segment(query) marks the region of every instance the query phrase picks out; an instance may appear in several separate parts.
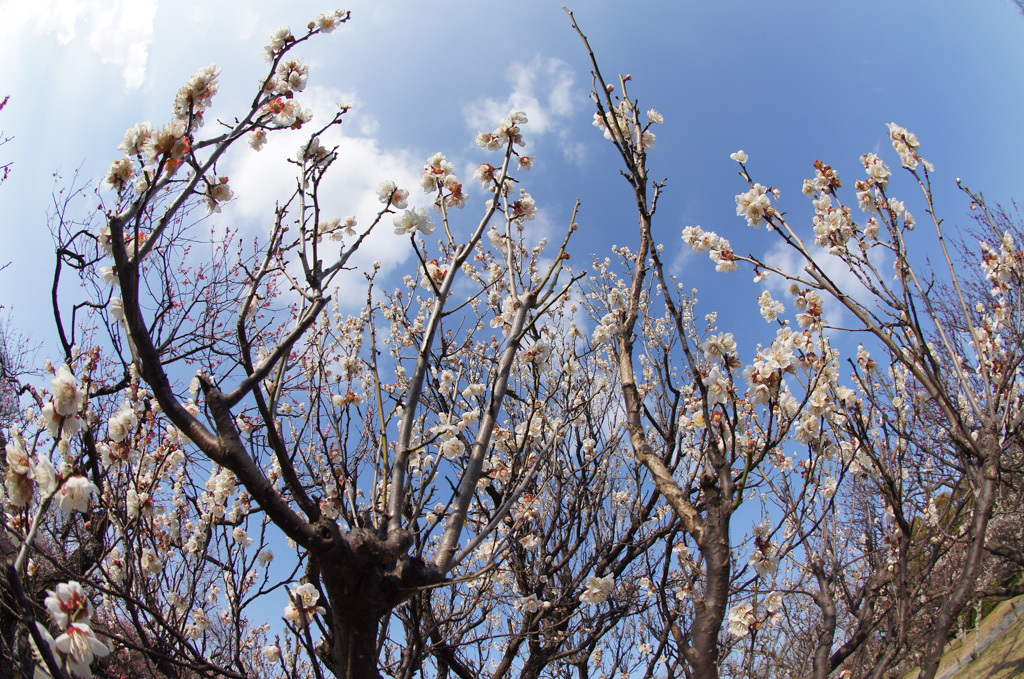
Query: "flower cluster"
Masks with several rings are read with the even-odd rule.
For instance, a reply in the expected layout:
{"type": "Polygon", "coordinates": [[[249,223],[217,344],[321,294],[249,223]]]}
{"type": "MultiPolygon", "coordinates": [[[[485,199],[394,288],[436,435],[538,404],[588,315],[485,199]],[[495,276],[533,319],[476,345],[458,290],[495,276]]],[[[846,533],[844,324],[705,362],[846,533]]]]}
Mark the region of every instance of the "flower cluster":
{"type": "Polygon", "coordinates": [[[903,166],[911,170],[917,169],[918,164],[924,164],[926,171],[933,171],[934,167],[931,163],[920,157],[918,151],[920,144],[915,134],[909,132],[903,127],[893,122],[887,125],[893,147],[900,156],[903,166]]]}
{"type": "Polygon", "coordinates": [[[37,483],[42,495],[47,496],[56,490],[56,472],[52,464],[46,457],[39,455],[34,460],[26,448],[26,444],[19,432],[13,432],[5,448],[7,466],[5,474],[5,485],[8,503],[16,507],[28,506],[37,483]]]}
{"type": "Polygon", "coordinates": [[[476,143],[480,148],[493,151],[502,149],[510,143],[516,146],[524,146],[520,126],[529,122],[526,113],[522,111],[511,111],[507,117],[500,122],[498,127],[492,133],[479,133],[476,138],[476,143]]]}
{"type": "Polygon", "coordinates": [[[771,399],[779,397],[780,390],[783,386],[782,377],[784,373],[794,372],[795,356],[795,344],[793,340],[793,333],[787,326],[778,330],[775,338],[770,347],[759,350],[753,363],[744,369],[743,374],[749,385],[747,397],[753,404],[767,405],[771,399]]]}
{"type": "Polygon", "coordinates": [[[542,340],[538,340],[522,352],[522,357],[525,362],[536,365],[542,370],[547,368],[551,355],[551,348],[549,344],[542,340]]]}
{"type": "Polygon", "coordinates": [[[357,222],[355,216],[351,216],[343,219],[336,217],[319,222],[317,226],[318,235],[321,239],[323,235],[328,235],[333,240],[341,240],[341,238],[346,236],[351,237],[356,235],[355,229],[357,222]]]}
{"type": "Polygon", "coordinates": [[[291,98],[296,93],[304,90],[308,79],[309,66],[301,60],[291,59],[278,64],[273,76],[266,82],[265,91],[269,94],[291,98]]]}
{"type": "Polygon", "coordinates": [[[394,218],[395,234],[402,235],[418,232],[424,235],[430,235],[436,231],[436,226],[430,218],[426,209],[421,207],[406,210],[394,218]]]}
{"type": "Polygon", "coordinates": [[[891,174],[889,166],[875,154],[871,153],[862,155],[860,159],[867,173],[867,178],[863,180],[858,180],[856,184],[858,203],[861,210],[870,214],[877,213],[881,205],[885,205],[885,199],[880,190],[884,190],[888,184],[891,174]]]}
{"type": "Polygon", "coordinates": [[[814,162],[816,173],[814,178],[804,180],[802,192],[809,197],[813,197],[818,194],[834,193],[836,189],[843,187],[837,171],[830,166],[824,163],[820,159],[814,162]]]}
{"type": "Polygon", "coordinates": [[[394,181],[387,180],[380,183],[377,190],[377,195],[380,202],[386,206],[395,208],[399,210],[403,210],[407,208],[407,204],[409,193],[407,190],[398,188],[394,181]]]}
{"type": "Polygon", "coordinates": [[[312,583],[305,583],[291,590],[291,600],[284,610],[284,616],[286,620],[294,624],[304,627],[310,623],[317,615],[321,615],[326,612],[324,607],[317,605],[321,594],[312,583]]]}
{"type": "Polygon", "coordinates": [[[303,164],[307,167],[316,167],[323,168],[327,166],[335,160],[338,154],[333,150],[329,150],[320,144],[319,136],[315,136],[308,142],[300,146],[296,154],[296,161],[303,164]]]}
{"type": "Polygon", "coordinates": [[[218,78],[220,70],[216,65],[212,64],[196,71],[182,88],[177,93],[173,107],[172,112],[176,119],[186,123],[188,132],[193,132],[204,124],[203,114],[209,106],[219,87],[218,78]]]}
{"type": "MultiPolygon", "coordinates": [[[[735,197],[737,205],[736,214],[745,218],[749,226],[758,227],[773,216],[775,212],[768,196],[769,189],[756,182],[750,190],[735,197]]],[[[770,190],[777,200],[779,196],[777,188],[770,190]]]]}
{"type": "Polygon", "coordinates": [[[125,156],[113,162],[107,173],[106,182],[115,190],[121,192],[136,175],[135,159],[141,162],[146,173],[135,182],[135,190],[138,195],[142,195],[149,189],[156,169],[162,166],[164,174],[171,176],[178,170],[192,150],[192,139],[189,125],[196,125],[197,116],[190,118],[173,120],[158,131],[148,122],[138,124],[127,130],[123,140],[117,147],[125,152],[125,156]]]}
{"type": "Polygon", "coordinates": [[[780,592],[772,592],[763,599],[764,616],[755,615],[754,605],[749,602],[742,602],[730,608],[727,616],[728,624],[727,631],[737,638],[742,638],[748,635],[751,629],[756,629],[765,624],[771,625],[777,623],[781,618],[781,611],[783,600],[780,592]]]}
{"type": "Polygon", "coordinates": [[[607,113],[599,111],[594,114],[593,125],[602,131],[606,139],[633,144],[644,150],[653,150],[655,146],[656,136],[649,128],[651,124],[659,124],[663,122],[663,116],[653,109],[648,112],[648,124],[639,128],[635,120],[640,116],[629,100],[622,100],[607,113]]]}
{"type": "Polygon", "coordinates": [[[738,265],[735,259],[735,254],[729,241],[713,232],[705,231],[700,226],[688,226],[683,229],[682,234],[683,241],[699,254],[708,253],[711,260],[716,263],[716,271],[729,273],[738,270],[738,265]]]}
{"type": "Polygon", "coordinates": [[[296,40],[289,27],[283,27],[276,30],[271,36],[271,41],[265,48],[265,57],[267,61],[272,61],[289,45],[296,40]]]}
{"type": "Polygon", "coordinates": [[[723,361],[728,356],[737,354],[737,344],[732,333],[719,333],[710,336],[704,341],[702,346],[704,353],[706,359],[713,362],[723,361]]]}
{"type": "MultiPolygon", "coordinates": [[[[268,101],[261,109],[260,123],[272,125],[278,128],[285,128],[298,129],[312,118],[312,112],[302,108],[296,100],[281,95],[268,101]]],[[[256,146],[250,138],[250,145],[256,146]]]]}
{"type": "Polygon", "coordinates": [[[511,208],[512,218],[521,224],[524,221],[532,221],[535,217],[537,212],[537,208],[534,200],[531,195],[523,189],[520,189],[520,198],[512,203],[511,208]]]}
{"type": "Polygon", "coordinates": [[[350,16],[350,12],[340,9],[330,13],[322,13],[317,16],[310,26],[310,30],[315,29],[324,34],[329,34],[336,30],[338,26],[347,21],[350,16]]]}
{"type": "Polygon", "coordinates": [[[858,229],[847,206],[834,207],[830,194],[823,194],[813,201],[817,212],[813,219],[813,228],[816,238],[815,243],[824,248],[831,254],[838,254],[846,250],[848,241],[856,235],[858,229]]]}
{"type": "Polygon", "coordinates": [[[454,172],[454,166],[442,153],[438,152],[429,159],[421,175],[420,184],[426,193],[439,192],[439,202],[443,200],[443,205],[448,208],[455,207],[464,209],[468,196],[463,192],[463,188],[454,172]]]}
{"type": "Polygon", "coordinates": [[[608,600],[615,586],[613,575],[608,575],[604,577],[592,576],[587,579],[585,591],[580,595],[579,600],[588,605],[598,605],[608,600]]]}
{"type": "Polygon", "coordinates": [[[1024,261],[1024,255],[1017,249],[1012,233],[1007,232],[1003,234],[998,252],[988,243],[983,241],[979,242],[982,253],[981,266],[987,280],[992,283],[991,294],[996,297],[1008,294],[1011,290],[1014,277],[1020,278],[1024,261]]]}
{"type": "Polygon", "coordinates": [[[87,512],[90,500],[93,493],[98,493],[99,490],[96,485],[81,475],[75,475],[67,479],[61,487],[57,496],[60,509],[64,512],[69,514],[73,511],[87,512]]]}
{"type": "Polygon", "coordinates": [[[219,178],[214,177],[212,181],[207,181],[204,195],[207,205],[207,213],[221,212],[221,204],[230,201],[233,196],[233,192],[228,185],[228,177],[224,176],[219,178]]]}
{"type": "Polygon", "coordinates": [[[768,322],[774,322],[778,319],[778,315],[785,311],[784,305],[780,302],[773,299],[770,291],[766,290],[759,295],[758,300],[761,315],[768,322]]]}
{"type": "Polygon", "coordinates": [[[754,624],[755,620],[753,613],[753,605],[748,602],[743,602],[730,608],[727,618],[728,620],[728,632],[738,638],[743,638],[749,633],[750,627],[754,624]]]}
{"type": "Polygon", "coordinates": [[[56,372],[51,382],[51,388],[52,400],[44,405],[42,409],[42,415],[50,435],[55,437],[60,433],[62,437],[66,438],[80,430],[84,424],[79,414],[86,402],[86,389],[78,383],[69,366],[65,363],[56,372]]]}
{"type": "Polygon", "coordinates": [[[428,285],[432,284],[438,287],[443,282],[448,272],[448,268],[439,263],[437,259],[430,259],[424,264],[425,276],[428,281],[428,285]]]}
{"type": "Polygon", "coordinates": [[[96,657],[105,657],[111,652],[103,642],[99,640],[90,625],[93,608],[80,583],[72,581],[58,585],[56,590],[49,590],[45,602],[52,620],[62,632],[55,640],[40,624],[39,631],[48,643],[59,662],[63,662],[68,670],[76,676],[87,679],[93,676],[90,666],[96,657]]]}
{"type": "Polygon", "coordinates": [[[108,436],[114,443],[119,443],[125,439],[129,434],[133,432],[138,425],[138,418],[131,404],[126,402],[113,417],[108,420],[108,436]]]}

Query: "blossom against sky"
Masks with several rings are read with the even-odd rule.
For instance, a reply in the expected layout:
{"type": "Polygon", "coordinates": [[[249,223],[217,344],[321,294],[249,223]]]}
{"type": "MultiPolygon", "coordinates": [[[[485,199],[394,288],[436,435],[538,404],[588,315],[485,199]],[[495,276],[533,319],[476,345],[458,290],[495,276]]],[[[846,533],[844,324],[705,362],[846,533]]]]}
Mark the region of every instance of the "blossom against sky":
{"type": "MultiPolygon", "coordinates": [[[[935,164],[938,208],[952,222],[967,220],[967,203],[955,188],[955,177],[999,202],[1020,196],[1024,101],[1024,18],[1009,0],[868,1],[855,3],[787,2],[651,2],[640,11],[626,11],[622,3],[589,0],[572,9],[595,49],[606,77],[631,73],[631,94],[665,117],[649,162],[653,176],[668,178],[657,227],[685,283],[699,287],[706,310],[729,305],[738,321],[759,311],[746,273],[713,276],[713,263],[690,252],[679,236],[686,225],[701,225],[728,238],[737,251],[762,254],[768,243],[735,215],[735,195],[746,190],[730,154],[743,148],[756,181],[781,188],[780,208],[809,222],[812,208],[799,191],[816,158],[832,164],[849,183],[863,172],[857,160],[866,151],[892,155],[886,124],[894,121],[919,135],[923,155],[935,164]],[[734,304],[736,289],[749,298],[747,306],[734,304]]],[[[361,0],[347,5],[353,20],[336,33],[310,42],[297,52],[312,66],[303,103],[324,119],[339,99],[353,102],[340,136],[326,141],[340,146],[332,181],[338,215],[369,216],[380,180],[391,179],[417,193],[416,179],[428,157],[442,150],[464,178],[487,157],[472,143],[477,132],[489,130],[513,108],[527,111],[527,152],[538,157],[527,187],[540,209],[530,228],[553,233],[566,225],[576,198],[583,200],[579,221],[587,237],[576,239],[573,255],[582,269],[590,251],[605,257],[611,244],[633,243],[635,217],[611,147],[591,124],[589,60],[558,2],[524,2],[513,8],[469,1],[445,5],[361,0]]],[[[168,122],[176,90],[198,69],[214,62],[221,69],[220,86],[203,133],[245,108],[264,69],[263,47],[278,26],[302,27],[319,13],[336,8],[315,3],[220,3],[140,1],[9,0],[0,4],[0,54],[8,67],[0,78],[0,94],[12,97],[0,117],[0,129],[15,139],[0,150],[13,164],[11,178],[0,187],[1,262],[13,263],[0,273],[0,302],[16,324],[37,338],[53,335],[48,295],[54,260],[46,216],[54,189],[67,186],[74,172],[97,185],[115,158],[125,129],[141,121],[168,122]]],[[[214,218],[217,226],[257,235],[269,219],[274,200],[293,183],[279,159],[295,152],[302,135],[272,141],[261,153],[242,148],[224,164],[235,196],[214,218]]],[[[364,254],[400,273],[412,261],[405,242],[383,228],[364,254]]],[[[79,218],[97,207],[94,195],[76,204],[79,218]]],[[[468,221],[484,198],[470,191],[468,221]]]]}

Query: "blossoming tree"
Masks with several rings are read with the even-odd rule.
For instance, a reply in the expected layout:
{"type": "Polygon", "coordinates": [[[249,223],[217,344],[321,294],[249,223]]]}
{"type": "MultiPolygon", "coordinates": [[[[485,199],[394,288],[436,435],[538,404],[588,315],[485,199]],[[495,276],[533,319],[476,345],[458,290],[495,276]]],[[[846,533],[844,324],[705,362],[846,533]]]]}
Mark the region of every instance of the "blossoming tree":
{"type": "MultiPolygon", "coordinates": [[[[454,216],[468,201],[454,167],[440,152],[427,160],[420,182],[434,208],[411,206],[408,190],[384,179],[378,191],[381,208],[365,224],[327,214],[320,181],[339,158],[319,141],[348,111],[347,105],[309,135],[292,160],[299,173],[295,191],[279,200],[267,238],[251,249],[220,232],[203,239],[198,222],[221,211],[235,193],[217,166],[234,145],[256,154],[279,131],[311,128],[310,113],[299,104],[309,68],[291,55],[303,42],[349,19],[341,12],[319,16],[299,38],[282,28],[265,50],[270,66],[250,109],[217,135],[199,136],[221,75],[215,66],[201,68],[178,93],[167,125],[139,124],[127,131],[105,181],[104,210],[99,228],[57,214],[58,272],[77,271],[91,294],[79,304],[60,297],[54,309],[65,355],[20,425],[12,426],[5,453],[5,530],[12,552],[4,583],[22,633],[6,640],[6,654],[24,667],[40,666],[53,676],[89,676],[95,663],[127,673],[218,676],[411,675],[429,662],[467,677],[494,660],[494,676],[539,676],[553,661],[586,666],[609,629],[652,605],[646,598],[611,596],[617,579],[650,567],[641,557],[675,533],[676,519],[657,502],[657,491],[630,465],[614,426],[616,400],[594,390],[603,378],[573,322],[572,273],[565,267],[572,223],[558,245],[534,242],[525,226],[537,213],[532,196],[516,185],[533,160],[519,152],[526,115],[515,111],[477,143],[497,155],[475,173],[487,200],[481,218],[468,227],[454,216]],[[339,280],[352,293],[351,262],[365,239],[388,219],[419,261],[399,289],[388,291],[376,264],[365,270],[363,312],[347,316],[337,302],[339,280]],[[476,658],[461,647],[480,629],[476,658]],[[266,624],[268,606],[284,614],[266,624]]],[[[633,667],[638,660],[631,655],[609,659],[612,667],[633,667]]]]}
{"type": "MultiPolygon", "coordinates": [[[[918,186],[936,238],[929,244],[915,231],[916,221],[904,203],[891,195],[892,170],[874,153],[861,157],[867,175],[856,183],[857,208],[867,216],[862,227],[840,195],[841,181],[835,169],[820,161],[802,189],[814,204],[813,245],[772,203],[780,194],[752,180],[743,151],[733,155],[751,189],[737,196],[737,212],[751,227],[766,227],[797,255],[800,271],[786,269],[753,255],[727,254],[731,260],[749,262],[761,276],[769,273],[787,280],[803,326],[808,314],[820,314],[826,301],[851,318],[862,342],[852,366],[856,397],[834,400],[842,409],[830,420],[842,453],[845,507],[834,528],[810,539],[815,547],[802,566],[805,584],[794,586],[818,609],[819,637],[809,648],[809,668],[817,678],[851,666],[866,677],[921,666],[921,677],[935,677],[944,647],[959,616],[975,598],[976,586],[1003,562],[1020,564],[1002,539],[986,546],[993,513],[1002,503],[1001,522],[1019,526],[1019,518],[1007,506],[1020,449],[1021,319],[1019,309],[1022,258],[1010,220],[995,218],[979,195],[963,188],[980,214],[984,235],[975,247],[965,239],[954,242],[964,250],[956,254],[933,204],[932,165],[920,156],[918,137],[892,122],[888,132],[901,164],[918,186]],[[844,285],[829,266],[837,262],[852,275],[853,286],[844,285]],[[935,271],[922,255],[931,245],[943,267],[935,271]],[[854,533],[840,528],[842,524],[859,526],[854,533]]],[[[793,522],[797,533],[806,533],[807,522],[793,522]]]]}
{"type": "MultiPolygon", "coordinates": [[[[696,226],[683,229],[682,241],[727,273],[749,263],[758,276],[789,280],[792,312],[766,288],[757,299],[769,341],[727,331],[670,270],[653,224],[666,183],[651,180],[647,162],[663,117],[629,97],[629,76],[606,82],[591,51],[596,126],[617,150],[638,214],[633,243],[572,269],[567,247],[585,221],[577,210],[553,245],[529,232],[538,208],[525,183],[534,159],[521,153],[528,114],[515,111],[475,141],[492,156],[473,175],[485,197],[478,220],[461,216],[474,201],[442,153],[425,160],[420,182],[428,204],[417,206],[408,189],[382,177],[375,214],[342,218],[321,186],[339,157],[324,133],[344,120],[347,104],[321,124],[300,104],[310,70],[296,55],[305,41],[334,30],[349,14],[320,14],[299,36],[282,28],[265,48],[269,68],[249,108],[209,137],[201,134],[221,77],[215,66],[200,68],[176,96],[169,124],[138,124],[125,133],[94,220],[75,221],[67,200],[55,216],[58,262],[54,310],[63,354],[4,433],[3,600],[2,650],[10,675],[218,677],[606,676],[883,676],[917,662],[933,677],[945,640],[979,584],[997,586],[985,569],[1023,564],[1012,498],[1019,488],[1020,253],[1008,228],[975,195],[986,231],[979,278],[966,281],[948,251],[944,295],[923,276],[909,239],[914,219],[887,191],[892,172],[878,156],[867,155],[857,202],[870,218],[861,228],[840,199],[838,174],[822,162],[804,188],[815,204],[814,249],[774,206],[781,193],[752,181],[743,151],[733,154],[750,189],[737,196],[737,214],[753,226],[766,225],[800,256],[802,272],[736,252],[725,238],[696,226]],[[309,132],[284,170],[297,174],[294,191],[279,198],[266,235],[248,245],[215,221],[236,196],[219,167],[229,153],[256,153],[284,129],[309,132]],[[415,262],[399,282],[379,265],[356,266],[371,233],[391,228],[415,262]],[[844,307],[865,339],[844,376],[848,333],[825,318],[829,303],[844,307]],[[844,263],[862,287],[845,291],[827,272],[829,257],[844,263]],[[79,300],[61,284],[69,269],[86,290],[79,300]],[[366,299],[352,315],[340,297],[366,299]]],[[[912,134],[893,124],[893,145],[931,203],[931,176],[912,134]]]]}

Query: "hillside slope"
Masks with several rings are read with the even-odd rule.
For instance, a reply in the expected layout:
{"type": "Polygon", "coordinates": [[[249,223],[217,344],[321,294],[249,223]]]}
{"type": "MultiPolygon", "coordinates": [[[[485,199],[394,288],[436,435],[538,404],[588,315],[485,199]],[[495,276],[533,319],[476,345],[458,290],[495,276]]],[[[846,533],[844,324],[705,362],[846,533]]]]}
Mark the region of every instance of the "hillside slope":
{"type": "MultiPolygon", "coordinates": [[[[942,660],[936,679],[1012,679],[1024,676],[1024,595],[999,604],[982,622],[978,630],[969,632],[952,642],[942,660]]],[[[916,679],[918,671],[907,674],[904,679],[916,679]]]]}

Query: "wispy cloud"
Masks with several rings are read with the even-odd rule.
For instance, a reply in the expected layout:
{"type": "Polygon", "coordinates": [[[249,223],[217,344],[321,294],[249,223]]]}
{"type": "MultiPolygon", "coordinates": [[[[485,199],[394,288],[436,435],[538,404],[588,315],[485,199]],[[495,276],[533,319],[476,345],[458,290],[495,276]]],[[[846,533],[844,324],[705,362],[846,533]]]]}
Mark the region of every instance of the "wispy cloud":
{"type": "Polygon", "coordinates": [[[473,100],[464,107],[463,113],[467,126],[472,132],[489,131],[512,110],[521,110],[527,113],[529,121],[526,131],[529,136],[557,135],[568,158],[578,158],[580,151],[579,145],[571,143],[567,138],[568,126],[580,98],[574,90],[575,76],[573,69],[565,62],[559,59],[536,55],[528,62],[512,62],[506,74],[506,80],[511,86],[509,94],[502,98],[484,97],[473,100]]]}
{"type": "Polygon", "coordinates": [[[121,67],[126,88],[135,89],[142,85],[145,76],[149,46],[153,38],[157,7],[156,0],[55,0],[48,2],[27,2],[12,0],[0,6],[7,30],[2,33],[39,36],[53,34],[61,45],[80,39],[84,40],[103,63],[121,67]]]}
{"type": "MultiPolygon", "coordinates": [[[[373,117],[356,106],[342,128],[335,127],[323,134],[319,140],[327,148],[337,147],[338,158],[324,177],[319,190],[323,218],[356,216],[360,231],[369,226],[382,208],[375,191],[382,180],[390,180],[411,191],[410,206],[427,204],[430,200],[419,191],[417,168],[422,167],[423,161],[408,150],[383,148],[375,137],[364,133],[375,130],[373,117]],[[358,130],[357,136],[344,135],[343,128],[358,130]]],[[[240,147],[225,168],[236,197],[222,215],[222,222],[249,236],[268,234],[278,202],[286,200],[296,188],[298,169],[287,162],[308,139],[310,131],[302,130],[272,134],[265,148],[259,152],[240,147]]],[[[381,262],[382,274],[395,270],[413,254],[407,240],[393,234],[392,216],[386,215],[361,248],[351,265],[365,271],[373,261],[381,262]]],[[[313,109],[315,122],[325,123],[336,111],[336,103],[341,100],[359,100],[333,89],[313,87],[301,95],[302,106],[313,109]]],[[[325,240],[323,253],[326,265],[338,246],[325,240]]],[[[335,282],[364,285],[361,275],[358,280],[335,282]]],[[[362,301],[356,296],[342,301],[357,304],[362,301]]],[[[297,207],[292,206],[290,219],[297,218],[297,207]]]]}

